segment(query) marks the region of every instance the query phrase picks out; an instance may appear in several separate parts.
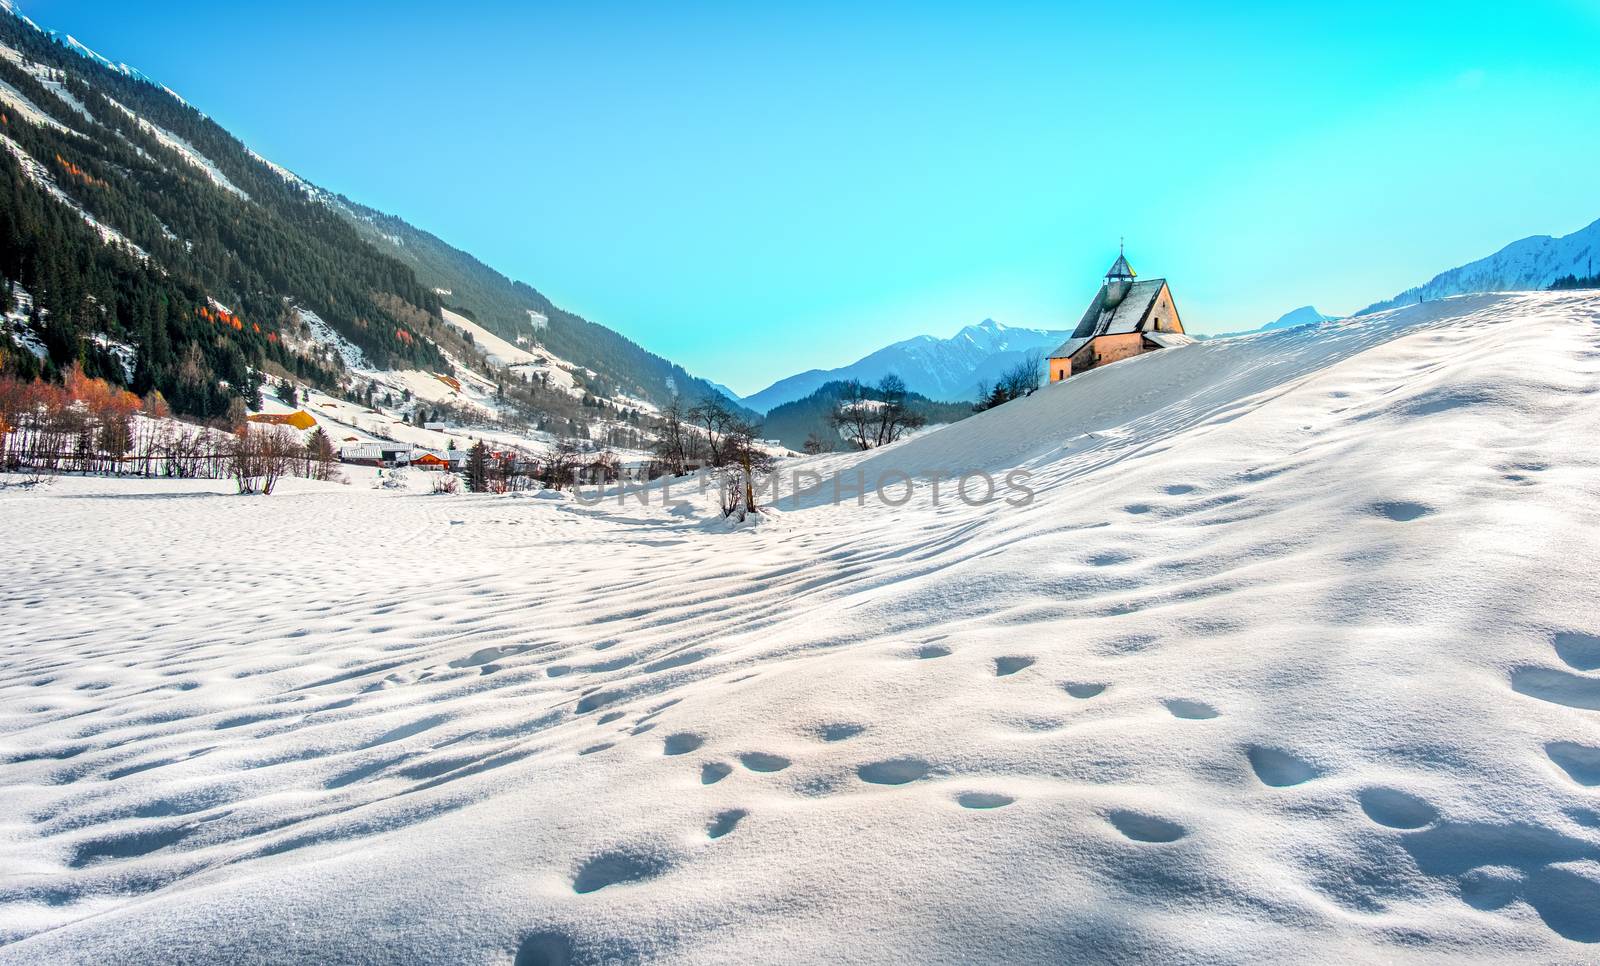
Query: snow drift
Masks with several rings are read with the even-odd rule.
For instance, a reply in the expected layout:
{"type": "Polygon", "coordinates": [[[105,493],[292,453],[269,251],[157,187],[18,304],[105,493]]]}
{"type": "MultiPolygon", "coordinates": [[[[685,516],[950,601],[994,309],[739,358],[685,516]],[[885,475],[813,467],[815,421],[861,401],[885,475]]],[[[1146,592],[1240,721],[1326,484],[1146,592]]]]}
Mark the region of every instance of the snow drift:
{"type": "Polygon", "coordinates": [[[903,508],[813,498],[744,530],[706,525],[705,512],[513,498],[427,497],[309,484],[270,500],[220,496],[199,485],[64,480],[45,490],[0,493],[0,526],[21,540],[0,588],[0,962],[921,962],[1583,961],[1600,935],[1600,623],[1591,574],[1600,544],[1600,296],[1468,296],[1371,317],[1163,351],[1097,370],[884,452],[806,462],[819,470],[1028,468],[1039,496],[1025,508],[933,500],[926,486],[903,508]]]}

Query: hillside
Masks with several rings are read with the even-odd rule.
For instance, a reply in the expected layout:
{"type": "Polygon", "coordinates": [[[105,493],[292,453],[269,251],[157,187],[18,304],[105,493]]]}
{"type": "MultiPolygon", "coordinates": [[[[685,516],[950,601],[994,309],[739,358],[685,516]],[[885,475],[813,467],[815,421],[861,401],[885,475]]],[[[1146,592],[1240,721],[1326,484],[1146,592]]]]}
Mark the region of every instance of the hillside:
{"type": "Polygon", "coordinates": [[[989,384],[1034,352],[1046,353],[1060,345],[1070,332],[1011,327],[988,319],[965,327],[949,339],[920,336],[893,344],[868,355],[847,366],[829,370],[810,370],[781,380],[742,401],[753,410],[769,413],[782,404],[804,399],[828,383],[853,380],[871,384],[890,374],[901,376],[910,390],[932,400],[947,402],[970,402],[977,398],[980,384],[989,384]]]}
{"type": "MultiPolygon", "coordinates": [[[[206,116],[135,70],[43,30],[8,6],[0,7],[0,318],[0,372],[55,378],[75,365],[143,395],[159,391],[180,415],[214,420],[263,403],[260,386],[283,378],[362,402],[410,379],[449,375],[486,380],[497,404],[492,415],[585,435],[619,414],[638,413],[681,393],[694,400],[717,390],[615,332],[562,311],[529,286],[511,282],[476,260],[403,222],[323,191],[255,154],[206,116]],[[441,312],[448,306],[508,341],[522,336],[540,358],[539,366],[506,366],[481,354],[441,312]],[[548,373],[561,383],[533,382],[548,373]]],[[[393,414],[406,419],[415,412],[408,394],[393,414]]]]}
{"type": "MultiPolygon", "coordinates": [[[[847,389],[846,381],[834,381],[822,385],[806,397],[779,405],[768,412],[763,424],[763,437],[778,440],[788,449],[801,452],[812,434],[822,440],[839,440],[840,434],[830,423],[830,418],[838,409],[847,389]]],[[[972,414],[972,404],[937,402],[915,392],[907,395],[907,407],[924,420],[926,425],[942,425],[965,419],[972,414]]],[[[845,448],[841,440],[837,448],[845,448]]]]}
{"type": "Polygon", "coordinates": [[[131,71],[87,56],[15,15],[9,7],[0,12],[0,237],[0,290],[14,316],[0,335],[0,368],[49,375],[79,363],[90,373],[125,382],[138,393],[160,390],[176,410],[198,416],[221,416],[234,398],[254,399],[265,368],[329,387],[338,382],[340,365],[331,358],[292,349],[300,308],[313,313],[380,367],[444,368],[444,359],[429,337],[438,301],[405,267],[360,241],[353,229],[331,211],[291,189],[229,134],[168,92],[131,71]],[[107,345],[125,346],[132,359],[131,372],[108,358],[107,345]]]}
{"type": "Polygon", "coordinates": [[[903,507],[821,490],[742,529],[714,518],[710,496],[675,486],[680,509],[539,499],[422,497],[298,482],[270,501],[213,496],[214,484],[70,479],[34,492],[0,491],[0,529],[27,534],[33,555],[0,596],[0,865],[0,962],[13,965],[119,962],[715,963],[852,961],[925,962],[1583,962],[1594,958],[1600,897],[1600,614],[1592,605],[1592,562],[1599,556],[1600,294],[1455,297],[1373,316],[1180,347],[1104,367],[889,449],[789,464],[849,480],[903,468],[922,478],[903,507]],[[924,470],[1029,471],[1027,504],[934,502],[924,470]],[[318,567],[263,551],[262,531],[318,567]]]}
{"type": "Polygon", "coordinates": [[[557,307],[531,286],[508,278],[468,254],[401,220],[331,194],[328,201],[375,247],[410,266],[427,286],[449,292],[440,299],[447,305],[465,310],[480,324],[506,340],[526,339],[560,358],[592,372],[595,392],[603,396],[627,395],[663,406],[675,393],[693,401],[721,393],[721,389],[642,347],[616,332],[557,307]]]}
{"type": "Polygon", "coordinates": [[[1600,219],[1580,230],[1558,238],[1542,235],[1525,238],[1507,245],[1494,254],[1439,274],[1429,281],[1363,311],[1370,312],[1458,294],[1548,289],[1555,282],[1568,276],[1582,278],[1596,276],[1600,259],[1600,219]]]}

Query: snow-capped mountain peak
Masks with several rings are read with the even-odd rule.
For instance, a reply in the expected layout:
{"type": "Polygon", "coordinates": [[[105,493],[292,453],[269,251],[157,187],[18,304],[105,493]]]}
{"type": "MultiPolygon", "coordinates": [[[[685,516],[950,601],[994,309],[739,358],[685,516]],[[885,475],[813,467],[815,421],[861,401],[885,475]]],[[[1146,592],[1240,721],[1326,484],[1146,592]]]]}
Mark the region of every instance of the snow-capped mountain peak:
{"type": "Polygon", "coordinates": [[[1015,327],[987,318],[978,323],[966,325],[947,340],[923,334],[884,347],[847,366],[829,370],[810,370],[780,381],[743,400],[752,408],[764,413],[779,405],[804,397],[830,381],[853,379],[872,383],[891,373],[903,379],[910,390],[941,402],[976,398],[980,384],[988,383],[1035,352],[1047,352],[1059,345],[1070,333],[1062,331],[1015,327]]]}

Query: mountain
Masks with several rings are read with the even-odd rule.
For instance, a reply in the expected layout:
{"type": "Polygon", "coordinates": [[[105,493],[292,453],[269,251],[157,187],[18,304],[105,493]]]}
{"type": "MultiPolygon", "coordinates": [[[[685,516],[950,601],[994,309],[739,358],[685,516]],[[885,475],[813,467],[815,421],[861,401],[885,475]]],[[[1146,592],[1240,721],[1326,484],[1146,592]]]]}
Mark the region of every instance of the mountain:
{"type": "Polygon", "coordinates": [[[1291,328],[1335,320],[1340,317],[1323,314],[1313,306],[1307,305],[1290,311],[1273,321],[1253,329],[1206,334],[1196,334],[1195,338],[1202,341],[1291,328]]]}
{"type": "Polygon", "coordinates": [[[632,413],[681,393],[698,397],[717,390],[610,329],[564,311],[536,291],[399,219],[322,190],[254,153],[215,122],[135,69],[100,56],[72,38],[44,31],[5,2],[0,11],[0,372],[54,378],[71,367],[124,384],[141,395],[158,390],[178,413],[200,418],[219,418],[242,402],[258,407],[262,382],[285,377],[335,393],[372,395],[373,373],[403,371],[450,375],[467,366],[487,378],[491,396],[514,397],[523,418],[549,415],[576,432],[601,413],[632,413]],[[446,320],[446,307],[510,342],[533,346],[561,384],[553,388],[486,357],[462,328],[446,320]]]}
{"type": "Polygon", "coordinates": [[[742,398],[731,388],[719,383],[712,381],[708,381],[708,385],[724,396],[726,400],[742,407],[742,398]]]}
{"type": "Polygon", "coordinates": [[[964,327],[949,339],[919,336],[884,347],[847,366],[829,370],[809,370],[781,380],[743,400],[746,405],[759,412],[767,412],[784,403],[802,399],[831,381],[853,380],[872,384],[891,372],[901,377],[912,391],[934,400],[959,401],[976,399],[980,383],[991,383],[1008,369],[1025,360],[1031,352],[1050,352],[1069,336],[1070,332],[1007,326],[987,318],[980,323],[964,327]]]}
{"type": "Polygon", "coordinates": [[[1511,243],[1492,255],[1439,274],[1425,284],[1411,288],[1388,300],[1369,306],[1363,313],[1460,294],[1501,291],[1544,290],[1566,276],[1593,277],[1600,268],[1600,219],[1575,232],[1558,238],[1545,235],[1533,236],[1511,243]]]}
{"type": "MultiPolygon", "coordinates": [[[[409,266],[423,283],[436,291],[445,306],[461,309],[483,327],[511,343],[521,337],[594,374],[592,389],[596,395],[636,397],[661,406],[676,394],[692,400],[728,391],[687,372],[680,366],[645,349],[615,331],[561,309],[527,283],[512,280],[467,253],[397,217],[363,206],[345,197],[317,192],[324,202],[345,217],[372,246],[409,266]]],[[[285,171],[284,177],[299,180],[285,171]]]]}
{"type": "Polygon", "coordinates": [[[1302,325],[1315,324],[1333,320],[1338,317],[1326,315],[1320,312],[1313,306],[1307,305],[1293,310],[1281,316],[1276,320],[1260,327],[1259,331],[1263,331],[1297,327],[1302,325]]]}

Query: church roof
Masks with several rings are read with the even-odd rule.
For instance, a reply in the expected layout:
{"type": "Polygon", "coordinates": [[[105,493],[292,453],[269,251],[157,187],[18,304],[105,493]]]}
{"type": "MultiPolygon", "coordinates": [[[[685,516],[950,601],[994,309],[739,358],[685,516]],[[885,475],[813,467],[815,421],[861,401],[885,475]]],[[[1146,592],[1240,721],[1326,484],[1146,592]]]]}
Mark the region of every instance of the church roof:
{"type": "Polygon", "coordinates": [[[1127,261],[1124,255],[1120,253],[1118,257],[1106,275],[1107,278],[1131,279],[1137,276],[1127,261]]]}
{"type": "Polygon", "coordinates": [[[1162,278],[1134,281],[1124,297],[1116,306],[1109,308],[1105,306],[1106,286],[1099,290],[1069,339],[1051,353],[1050,358],[1061,358],[1072,355],[1091,339],[1106,335],[1128,334],[1139,331],[1142,324],[1166,283],[1162,278]]]}

